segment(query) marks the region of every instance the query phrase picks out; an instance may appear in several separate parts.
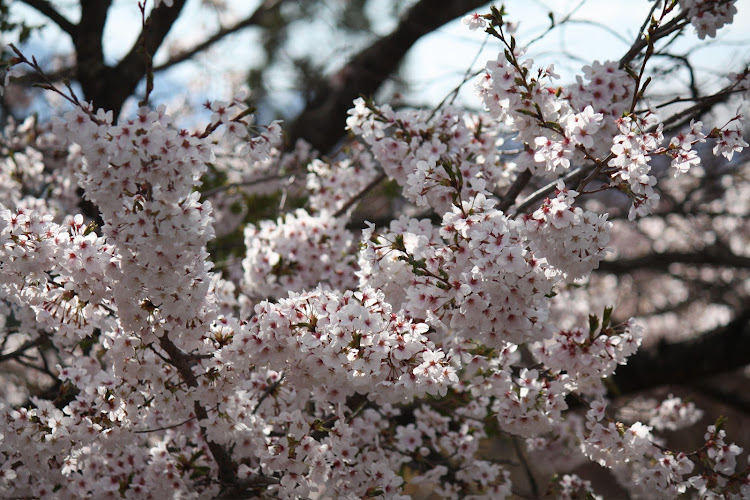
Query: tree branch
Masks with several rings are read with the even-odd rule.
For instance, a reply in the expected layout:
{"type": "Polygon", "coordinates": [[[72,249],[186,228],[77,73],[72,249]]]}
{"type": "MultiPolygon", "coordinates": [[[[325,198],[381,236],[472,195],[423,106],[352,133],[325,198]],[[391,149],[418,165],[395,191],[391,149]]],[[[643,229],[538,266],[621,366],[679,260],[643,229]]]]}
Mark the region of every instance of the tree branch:
{"type": "Polygon", "coordinates": [[[512,208],[511,215],[515,216],[523,213],[529,208],[545,198],[556,189],[557,183],[561,179],[565,185],[571,185],[586,177],[590,173],[591,169],[581,167],[577,167],[562,177],[554,180],[545,185],[529,195],[516,206],[512,208]]]}
{"type": "Polygon", "coordinates": [[[187,0],[175,0],[173,7],[162,6],[152,11],[149,16],[146,23],[147,25],[141,32],[137,41],[134,43],[129,52],[118,64],[116,68],[120,70],[137,69],[141,71],[145,70],[145,65],[141,52],[141,47],[145,47],[145,50],[152,54],[160,47],[175,21],[178,17],[187,0]]]}
{"type": "Polygon", "coordinates": [[[143,52],[153,55],[160,47],[187,0],[174,0],[173,7],[162,6],[152,11],[140,35],[126,56],[114,68],[104,65],[102,45],[102,36],[111,0],[81,0],[82,16],[74,43],[78,59],[77,64],[78,78],[87,100],[93,101],[96,107],[112,110],[117,115],[125,100],[132,95],[141,79],[146,75],[148,58],[143,52]]]}
{"type": "Polygon", "coordinates": [[[711,375],[733,370],[750,364],[750,309],[746,309],[728,324],[683,342],[669,343],[663,340],[650,348],[641,350],[628,360],[627,365],[619,367],[614,376],[615,385],[620,394],[627,394],[667,384],[684,385],[694,380],[699,380],[711,375]]]}
{"type": "Polygon", "coordinates": [[[663,270],[671,264],[677,263],[682,264],[708,265],[722,267],[730,267],[746,269],[750,268],[750,258],[732,253],[724,244],[715,244],[705,248],[701,251],[692,253],[684,252],[672,252],[654,253],[627,259],[620,259],[613,261],[601,261],[597,270],[614,274],[626,274],[638,270],[648,269],[663,270]]]}
{"type": "Polygon", "coordinates": [[[64,80],[72,80],[76,78],[76,69],[72,67],[65,67],[58,70],[47,72],[44,73],[45,78],[42,78],[37,71],[31,71],[12,78],[13,83],[27,87],[30,87],[40,83],[50,82],[60,82],[64,80]]]}
{"type": "Polygon", "coordinates": [[[202,42],[172,57],[165,62],[154,67],[154,72],[161,71],[187,60],[228,36],[241,30],[247,27],[263,24],[268,15],[277,10],[282,0],[265,0],[251,15],[231,26],[223,28],[202,42]]]}
{"type": "Polygon", "coordinates": [[[81,0],[81,19],[72,40],[75,48],[77,61],[77,78],[83,88],[86,99],[91,100],[100,107],[106,107],[104,96],[110,87],[109,82],[111,76],[106,73],[108,69],[104,63],[102,38],[111,0],[81,0]]]}
{"type": "Polygon", "coordinates": [[[36,348],[48,340],[45,335],[41,334],[37,338],[28,340],[14,350],[14,351],[3,354],[0,354],[0,363],[9,359],[17,359],[25,354],[29,350],[36,348]]]}
{"type": "MultiPolygon", "coordinates": [[[[653,43],[675,31],[682,29],[688,24],[686,11],[682,11],[674,18],[657,29],[656,29],[650,41],[653,43]]],[[[639,55],[641,51],[649,45],[649,42],[643,34],[643,28],[638,38],[624,56],[619,60],[619,67],[623,68],[635,59],[639,55]]],[[[644,28],[648,24],[644,23],[644,28]]]]}
{"type": "Polygon", "coordinates": [[[77,37],[78,27],[66,18],[55,9],[49,1],[45,0],[21,0],[25,3],[35,9],[55,23],[58,27],[68,34],[73,38],[77,37]]]}
{"type": "Polygon", "coordinates": [[[697,380],[690,384],[690,388],[700,391],[704,396],[712,399],[716,402],[733,408],[746,414],[750,415],[750,401],[747,397],[747,391],[743,390],[738,390],[727,387],[727,381],[724,377],[730,377],[733,375],[726,375],[718,380],[697,380]]]}
{"type": "Polygon", "coordinates": [[[735,90],[736,84],[734,84],[712,95],[703,97],[697,100],[696,104],[681,111],[663,120],[664,133],[669,133],[679,129],[693,119],[697,118],[710,111],[718,104],[728,101],[731,95],[741,91],[735,90]]]}
{"type": "Polygon", "coordinates": [[[347,111],[352,105],[352,101],[360,95],[371,95],[393,74],[408,51],[418,39],[459,16],[486,3],[484,0],[419,0],[403,17],[395,29],[389,34],[377,40],[368,47],[352,57],[347,64],[325,82],[316,96],[291,125],[288,131],[289,144],[295,144],[300,137],[311,143],[315,149],[325,152],[331,150],[343,134],[342,124],[346,118],[347,111]]]}
{"type": "MultiPolygon", "coordinates": [[[[169,363],[174,366],[187,386],[192,387],[198,387],[198,382],[189,360],[189,356],[178,348],[165,333],[163,336],[159,337],[159,345],[166,353],[169,359],[169,363]]],[[[235,472],[233,462],[230,453],[222,446],[206,438],[207,444],[216,463],[218,471],[218,476],[220,481],[225,484],[233,484],[237,478],[235,472]]],[[[199,423],[208,419],[208,413],[204,406],[197,401],[194,401],[194,411],[199,423]]],[[[204,427],[200,426],[202,434],[206,436],[206,431],[204,427]]]]}
{"type": "Polygon", "coordinates": [[[366,186],[358,193],[354,195],[338,210],[334,213],[333,217],[339,217],[346,213],[350,208],[361,200],[364,196],[375,188],[379,184],[387,178],[387,175],[385,173],[381,172],[366,186]]]}
{"type": "Polygon", "coordinates": [[[504,196],[502,196],[497,209],[505,213],[515,203],[516,199],[520,193],[528,184],[532,177],[532,173],[528,168],[519,174],[504,196]]]}

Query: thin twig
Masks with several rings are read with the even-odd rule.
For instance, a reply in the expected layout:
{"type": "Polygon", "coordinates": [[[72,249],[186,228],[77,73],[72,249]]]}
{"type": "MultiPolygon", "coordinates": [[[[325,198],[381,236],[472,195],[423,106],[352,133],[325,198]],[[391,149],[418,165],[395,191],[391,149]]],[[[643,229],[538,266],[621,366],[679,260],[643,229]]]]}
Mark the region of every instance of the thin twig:
{"type": "Polygon", "coordinates": [[[91,118],[95,123],[100,124],[100,123],[89,109],[83,105],[73,91],[67,81],[63,81],[71,94],[67,95],[57,88],[54,83],[45,73],[34,57],[30,60],[12,43],[8,45],[18,57],[14,64],[25,64],[31,67],[41,78],[46,83],[42,84],[34,84],[38,87],[55,92],[75,106],[80,108],[89,114],[91,118]]]}
{"type": "Polygon", "coordinates": [[[660,2],[654,2],[649,12],[644,21],[640,27],[638,32],[639,40],[643,37],[644,32],[651,21],[656,10],[659,6],[660,2]]]}
{"type": "Polygon", "coordinates": [[[152,71],[157,72],[162,71],[187,60],[199,53],[204,51],[216,43],[230,35],[248,27],[261,25],[263,18],[280,4],[282,0],[267,0],[262,4],[248,17],[231,26],[219,29],[217,32],[191,48],[183,51],[174,56],[165,62],[154,67],[152,71]]]}
{"type": "Polygon", "coordinates": [[[539,498],[539,493],[538,486],[535,479],[532,471],[518,440],[519,438],[514,435],[511,438],[516,454],[524,470],[531,487],[532,493],[532,498],[539,498]]]}
{"type": "MultiPolygon", "coordinates": [[[[616,39],[622,42],[626,45],[630,43],[628,39],[606,24],[586,19],[572,19],[567,21],[567,25],[583,25],[592,26],[600,29],[604,31],[616,39]]],[[[587,59],[581,59],[587,62],[591,62],[587,59]]]]}
{"type": "Polygon", "coordinates": [[[283,372],[280,378],[269,386],[266,389],[263,394],[258,401],[251,414],[256,414],[262,404],[270,395],[270,394],[276,390],[285,378],[285,374],[283,372]]]}
{"type": "MultiPolygon", "coordinates": [[[[552,17],[552,24],[542,33],[533,39],[529,43],[528,41],[527,47],[542,39],[546,36],[553,30],[558,27],[563,25],[568,22],[573,15],[582,7],[586,0],[581,0],[561,21],[556,23],[552,17]]],[[[550,10],[550,15],[554,14],[550,10]]]]}
{"type": "Polygon", "coordinates": [[[194,416],[184,421],[176,424],[174,424],[158,428],[140,430],[136,430],[133,432],[137,434],[142,433],[149,433],[162,431],[171,429],[179,427],[185,424],[197,419],[197,416],[194,416]]]}
{"type": "Polygon", "coordinates": [[[143,107],[148,105],[150,95],[153,90],[154,86],[153,54],[150,53],[146,42],[147,37],[145,35],[148,29],[148,27],[145,10],[146,3],[145,0],[143,2],[139,2],[138,6],[141,12],[142,30],[143,35],[140,39],[141,48],[143,52],[146,81],[146,86],[143,99],[139,102],[139,106],[143,107]]]}
{"type": "Polygon", "coordinates": [[[564,176],[549,183],[531,194],[527,197],[518,205],[514,208],[512,214],[508,215],[517,215],[524,212],[527,209],[534,204],[543,199],[550,193],[556,189],[557,182],[561,180],[566,184],[570,182],[574,182],[585,177],[588,171],[583,167],[578,167],[564,176]]]}
{"type": "Polygon", "coordinates": [[[699,116],[708,111],[716,105],[727,100],[732,94],[742,91],[734,89],[735,83],[732,86],[713,95],[704,97],[696,104],[662,121],[664,128],[664,132],[672,131],[681,127],[687,123],[692,119],[699,116]]]}
{"type": "Polygon", "coordinates": [[[445,96],[432,111],[427,120],[427,122],[431,121],[437,113],[450,97],[450,104],[452,105],[457,97],[460,90],[468,81],[474,78],[483,72],[486,68],[482,68],[473,72],[471,70],[484,49],[490,37],[487,35],[483,41],[474,58],[468,66],[460,83],[445,96]]]}
{"type": "Polygon", "coordinates": [[[232,183],[217,187],[203,192],[201,196],[204,200],[222,192],[235,188],[252,186],[276,180],[280,180],[289,176],[279,174],[259,178],[241,182],[232,183]]]}
{"type": "Polygon", "coordinates": [[[17,358],[22,355],[27,351],[33,348],[40,346],[47,338],[40,336],[35,339],[29,340],[23,343],[23,344],[13,351],[5,354],[0,355],[0,362],[10,359],[17,358]]]}
{"type": "Polygon", "coordinates": [[[387,177],[385,173],[381,172],[364,188],[358,193],[347,201],[340,209],[333,214],[334,217],[339,217],[346,213],[350,208],[364,197],[368,193],[372,190],[379,184],[387,177]]]}

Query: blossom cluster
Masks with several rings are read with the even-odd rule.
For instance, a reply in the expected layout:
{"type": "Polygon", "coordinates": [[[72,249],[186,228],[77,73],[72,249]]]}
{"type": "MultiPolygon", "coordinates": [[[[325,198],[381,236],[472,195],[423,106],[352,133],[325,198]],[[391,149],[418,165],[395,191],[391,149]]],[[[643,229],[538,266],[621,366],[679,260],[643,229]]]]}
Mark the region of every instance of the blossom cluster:
{"type": "Polygon", "coordinates": [[[651,168],[649,162],[651,158],[649,154],[657,149],[663,141],[662,126],[656,123],[656,116],[648,115],[644,118],[627,116],[618,120],[620,134],[614,137],[611,151],[613,156],[607,165],[617,170],[613,178],[625,183],[625,189],[633,201],[628,217],[631,221],[638,215],[642,216],[649,215],[661,197],[654,189],[656,178],[650,174],[651,168]],[[656,130],[648,132],[651,125],[656,125],[656,130]]]}
{"type": "Polygon", "coordinates": [[[424,223],[395,221],[388,232],[376,233],[372,227],[364,231],[366,246],[360,257],[360,280],[362,284],[383,288],[387,294],[392,290],[394,294],[385,296],[413,317],[422,318],[441,330],[458,339],[473,339],[493,347],[500,347],[506,342],[522,343],[542,339],[549,335],[546,320],[548,295],[554,283],[554,273],[527,248],[521,235],[522,223],[509,218],[494,207],[495,202],[480,195],[463,202],[444,215],[441,229],[437,231],[424,223]]]}
{"type": "Polygon", "coordinates": [[[609,231],[612,225],[607,219],[607,214],[601,215],[572,206],[578,193],[573,190],[565,189],[561,184],[557,197],[553,199],[547,199],[539,209],[524,218],[526,233],[530,246],[538,256],[545,257],[549,264],[563,271],[569,280],[589,275],[606,255],[608,251],[606,246],[609,242],[609,231]]]}
{"type": "Polygon", "coordinates": [[[394,179],[403,189],[403,195],[420,207],[429,207],[441,213],[449,209],[455,201],[480,194],[489,196],[503,180],[503,169],[498,158],[499,154],[497,147],[503,141],[493,133],[497,124],[480,115],[471,115],[449,107],[440,111],[434,119],[430,120],[427,112],[410,110],[396,111],[386,105],[378,107],[368,104],[363,98],[357,98],[347,120],[347,128],[360,136],[371,149],[374,158],[389,177],[394,179]]]}
{"type": "Polygon", "coordinates": [[[638,422],[629,425],[606,417],[606,402],[594,399],[587,414],[585,430],[580,432],[581,448],[586,455],[603,465],[611,468],[622,484],[628,484],[631,492],[641,498],[676,497],[693,489],[701,498],[746,498],[749,492],[750,470],[737,472],[737,456],[742,452],[742,448],[733,443],[725,443],[726,432],[717,425],[709,425],[704,436],[705,444],[696,452],[688,453],[667,450],[652,433],[653,428],[638,422]]]}
{"type": "Polygon", "coordinates": [[[653,411],[653,413],[649,420],[649,425],[658,430],[675,430],[688,427],[698,422],[705,413],[692,402],[688,401],[684,401],[680,398],[669,395],[669,397],[661,402],[653,411]]]}
{"type": "Polygon", "coordinates": [[[53,341],[62,348],[69,348],[91,334],[95,328],[101,328],[109,323],[109,312],[113,299],[113,292],[107,282],[100,280],[115,258],[114,247],[95,234],[87,232],[81,214],[69,219],[66,225],[58,225],[51,220],[53,216],[20,208],[16,211],[7,210],[0,205],[0,258],[3,262],[1,284],[7,296],[15,301],[17,305],[25,305],[31,308],[39,325],[57,331],[53,341]]]}
{"type": "Polygon", "coordinates": [[[306,179],[306,188],[309,198],[309,204],[312,210],[319,212],[327,211],[333,213],[345,208],[352,195],[363,191],[377,176],[376,166],[371,154],[367,151],[362,149],[362,145],[355,143],[350,147],[359,149],[351,152],[356,162],[351,157],[331,164],[316,159],[309,163],[306,179]]]}
{"type": "Polygon", "coordinates": [[[573,109],[584,109],[590,105],[594,112],[602,117],[598,129],[595,134],[585,141],[583,145],[595,156],[601,158],[608,153],[607,147],[611,142],[611,138],[617,134],[617,119],[621,117],[631,103],[633,90],[629,84],[629,77],[626,71],[620,68],[618,62],[612,61],[595,61],[590,65],[583,66],[581,75],[576,75],[576,84],[570,86],[563,90],[562,96],[567,99],[573,109]]]}
{"type": "Polygon", "coordinates": [[[192,349],[200,346],[200,333],[188,334],[207,320],[212,308],[207,299],[209,260],[204,244],[213,237],[210,202],[201,203],[197,192],[192,191],[214,154],[204,141],[186,132],[169,128],[171,119],[162,105],[156,112],[142,107],[135,118],[113,125],[111,113],[98,112],[94,117],[87,108],[75,108],[55,124],[57,134],[79,144],[82,150],[79,183],[86,191],[90,200],[98,206],[105,223],[101,230],[108,242],[117,248],[117,256],[105,273],[114,291],[113,301],[124,327],[136,332],[158,325],[161,331],[175,330],[181,341],[192,349]]]}
{"type": "Polygon", "coordinates": [[[737,0],[708,1],[710,0],[679,0],[680,8],[685,11],[699,38],[704,40],[706,37],[713,38],[716,36],[718,30],[727,25],[732,23],[734,16],[737,12],[735,4],[737,0]]]}
{"type": "Polygon", "coordinates": [[[313,288],[319,284],[338,290],[348,290],[355,286],[356,256],[354,252],[354,237],[345,227],[345,219],[334,218],[330,212],[324,211],[317,215],[311,215],[301,208],[277,221],[261,221],[260,226],[247,225],[244,232],[247,251],[242,263],[244,269],[243,290],[250,298],[282,298],[289,292],[299,292],[313,288]]]}
{"type": "Polygon", "coordinates": [[[243,366],[260,365],[279,371],[286,369],[286,377],[295,387],[318,393],[328,401],[340,403],[356,392],[367,394],[376,400],[390,403],[399,402],[428,394],[445,394],[449,383],[457,381],[455,369],[442,351],[435,348],[424,335],[429,327],[393,313],[381,292],[363,287],[362,292],[347,292],[342,295],[320,290],[291,295],[274,303],[264,302],[255,307],[255,314],[247,327],[234,334],[229,345],[217,354],[223,364],[231,363],[238,370],[243,366]]]}
{"type": "Polygon", "coordinates": [[[565,372],[580,393],[602,397],[604,390],[601,380],[613,374],[618,365],[626,364],[627,358],[635,353],[641,342],[642,334],[637,324],[632,322],[624,326],[619,332],[614,329],[604,329],[599,332],[591,332],[580,328],[569,331],[561,331],[551,339],[538,344],[534,350],[534,356],[554,373],[565,372]]]}

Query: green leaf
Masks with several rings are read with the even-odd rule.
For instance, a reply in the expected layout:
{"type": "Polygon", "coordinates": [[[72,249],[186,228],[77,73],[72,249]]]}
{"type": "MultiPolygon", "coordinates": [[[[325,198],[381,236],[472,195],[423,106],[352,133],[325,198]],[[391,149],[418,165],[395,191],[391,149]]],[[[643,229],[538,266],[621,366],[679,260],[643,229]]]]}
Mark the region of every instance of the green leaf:
{"type": "Polygon", "coordinates": [[[83,236],[86,236],[91,233],[96,231],[98,227],[96,223],[97,222],[91,221],[86,227],[84,231],[83,236]]]}
{"type": "Polygon", "coordinates": [[[613,310],[613,306],[606,306],[603,313],[602,324],[602,329],[609,327],[613,310]]]}
{"type": "Polygon", "coordinates": [[[599,327],[599,318],[595,315],[591,314],[590,316],[589,314],[589,324],[590,336],[593,338],[595,334],[599,327]]]}
{"type": "Polygon", "coordinates": [[[400,251],[405,252],[406,250],[404,242],[404,238],[402,234],[397,234],[394,242],[392,245],[392,249],[400,251]]]}
{"type": "Polygon", "coordinates": [[[521,108],[519,108],[515,110],[517,113],[529,116],[535,118],[537,118],[537,114],[529,110],[521,108]]]}
{"type": "Polygon", "coordinates": [[[727,417],[726,417],[722,415],[716,419],[714,426],[715,424],[716,433],[717,433],[722,430],[727,421],[727,417]]]}

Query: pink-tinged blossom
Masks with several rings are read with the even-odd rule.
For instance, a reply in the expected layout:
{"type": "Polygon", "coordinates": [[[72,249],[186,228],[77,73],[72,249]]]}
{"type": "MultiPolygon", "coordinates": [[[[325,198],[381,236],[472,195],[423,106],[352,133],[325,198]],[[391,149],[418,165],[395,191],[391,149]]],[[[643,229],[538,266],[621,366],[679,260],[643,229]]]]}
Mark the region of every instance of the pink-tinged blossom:
{"type": "Polygon", "coordinates": [[[462,19],[462,24],[466,25],[470,29],[468,30],[474,31],[478,29],[484,29],[487,23],[483,16],[475,12],[475,13],[467,15],[462,19]]]}
{"type": "MultiPolygon", "coordinates": [[[[5,496],[52,498],[189,498],[226,496],[225,474],[252,487],[252,493],[277,498],[405,498],[403,471],[410,470],[409,481],[447,498],[505,498],[513,495],[509,470],[483,457],[483,447],[496,433],[523,438],[538,467],[564,471],[589,459],[609,468],[633,497],[750,495],[748,471],[737,465],[743,451],[719,426],[709,426],[701,451],[689,455],[666,448],[655,432],[692,425],[702,414],[693,404],[671,396],[631,421],[607,405],[605,381],[638,350],[644,331],[632,318],[624,324],[574,323],[572,317],[589,313],[584,301],[561,302],[585,284],[592,295],[604,289],[591,274],[607,254],[614,229],[595,191],[616,188],[630,198],[630,218],[649,215],[658,201],[655,155],[670,156],[676,175],[698,165],[697,143],[715,139],[714,153],[729,159],[747,145],[740,133],[740,114],[706,136],[698,121],[665,144],[658,116],[632,108],[633,79],[615,61],[592,62],[569,87],[559,87],[555,67],[537,67],[512,40],[506,52],[487,64],[477,88],[489,113],[468,113],[447,106],[432,112],[393,108],[356,99],[346,126],[357,137],[325,162],[303,142],[285,153],[279,123],[254,127],[242,93],[206,104],[212,115],[202,132],[179,129],[164,106],[143,107],[113,123],[113,113],[81,103],[38,136],[33,120],[7,126],[7,158],[0,159],[0,321],[8,331],[1,355],[12,357],[17,349],[38,357],[60,384],[54,401],[3,388],[0,416],[0,490],[5,496]],[[361,232],[347,228],[354,201],[381,175],[392,179],[409,208],[383,228],[369,222],[361,232]],[[280,193],[287,211],[276,218],[245,225],[248,197],[280,193]],[[214,270],[208,250],[216,228],[224,236],[244,235],[240,257],[214,270]],[[536,184],[560,177],[555,194],[542,201],[519,202],[536,184]],[[78,214],[78,187],[101,212],[100,228],[78,214]],[[574,191],[572,168],[593,169],[605,183],[600,187],[582,180],[574,191]],[[504,196],[527,168],[533,179],[515,201],[504,196]],[[202,190],[201,181],[225,174],[228,185],[202,190]],[[519,145],[517,153],[499,150],[508,131],[519,145]],[[232,213],[214,221],[211,200],[232,213]],[[568,406],[570,401],[584,404],[582,412],[568,406]]],[[[734,2],[679,1],[698,33],[710,36],[733,15],[734,2]]],[[[550,497],[596,496],[589,482],[570,473],[550,484],[550,497]]],[[[471,29],[485,27],[487,18],[474,13],[463,20],[471,29]]],[[[29,387],[44,385],[27,373],[29,387]]],[[[672,244],[668,235],[654,242],[672,244]]]]}
{"type": "Polygon", "coordinates": [[[713,149],[713,154],[716,156],[722,155],[728,160],[732,160],[734,153],[741,152],[744,148],[748,147],[748,143],[743,139],[741,129],[737,128],[726,128],[720,131],[720,134],[713,149]]]}
{"type": "Polygon", "coordinates": [[[685,11],[698,36],[701,40],[707,37],[712,38],[716,36],[718,30],[724,26],[731,23],[737,11],[735,4],[736,0],[719,1],[703,0],[679,0],[680,8],[685,11]]]}
{"type": "Polygon", "coordinates": [[[695,402],[689,401],[685,401],[670,394],[667,398],[660,403],[654,410],[649,420],[649,425],[658,430],[676,430],[691,426],[696,423],[702,418],[704,413],[702,409],[696,408],[695,402]]]}
{"type": "Polygon", "coordinates": [[[608,253],[609,233],[612,224],[607,221],[607,215],[600,215],[571,206],[578,193],[571,190],[562,189],[556,198],[546,200],[540,208],[524,219],[526,237],[529,241],[530,247],[539,257],[545,257],[549,263],[571,280],[582,277],[590,273],[608,253]]]}

